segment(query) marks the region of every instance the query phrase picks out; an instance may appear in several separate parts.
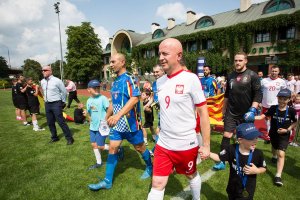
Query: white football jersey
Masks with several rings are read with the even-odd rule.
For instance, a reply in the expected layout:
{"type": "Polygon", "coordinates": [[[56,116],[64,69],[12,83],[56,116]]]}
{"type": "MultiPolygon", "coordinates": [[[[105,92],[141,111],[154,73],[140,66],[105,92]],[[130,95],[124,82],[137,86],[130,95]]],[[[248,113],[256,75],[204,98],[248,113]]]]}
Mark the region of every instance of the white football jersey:
{"type": "Polygon", "coordinates": [[[264,78],[261,82],[261,86],[263,93],[262,106],[266,108],[270,108],[272,105],[276,105],[278,104],[277,95],[280,90],[284,88],[286,88],[286,84],[284,80],[280,78],[274,79],[272,79],[268,77],[269,78],[264,78]]]}
{"type": "Polygon", "coordinates": [[[295,87],[296,81],[294,80],[290,80],[292,81],[287,81],[286,84],[288,89],[293,93],[295,92],[295,87]]]}
{"type": "Polygon", "coordinates": [[[169,150],[187,150],[198,146],[195,129],[196,125],[195,108],[206,104],[206,102],[200,81],[196,75],[190,72],[185,71],[181,71],[171,76],[165,75],[158,79],[157,82],[158,98],[160,106],[160,119],[161,131],[160,129],[158,144],[163,147],[169,150]]]}

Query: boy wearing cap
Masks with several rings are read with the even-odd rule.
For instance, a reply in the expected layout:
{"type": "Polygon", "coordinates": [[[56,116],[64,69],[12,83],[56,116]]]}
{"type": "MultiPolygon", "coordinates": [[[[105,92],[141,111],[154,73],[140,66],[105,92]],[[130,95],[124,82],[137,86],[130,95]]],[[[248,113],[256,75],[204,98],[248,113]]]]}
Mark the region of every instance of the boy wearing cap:
{"type": "Polygon", "coordinates": [[[254,118],[257,120],[263,119],[270,116],[271,120],[271,125],[269,133],[270,138],[272,146],[272,152],[273,156],[271,161],[275,163],[277,158],[277,171],[274,179],[274,183],[278,186],[282,186],[283,185],[281,177],[282,172],[284,166],[285,152],[288,146],[290,134],[291,130],[295,127],[297,123],[296,116],[296,111],[291,107],[287,105],[291,98],[291,91],[288,89],[281,89],[277,95],[278,101],[278,105],[273,105],[263,114],[254,118]]]}
{"type": "Polygon", "coordinates": [[[236,135],[238,139],[239,144],[233,144],[229,146],[223,150],[218,154],[210,152],[210,158],[217,162],[224,161],[222,162],[228,161],[230,166],[230,172],[229,179],[226,191],[227,191],[229,199],[245,199],[249,200],[253,199],[256,186],[256,175],[262,173],[266,172],[266,163],[262,151],[255,148],[256,147],[257,139],[261,134],[255,127],[253,123],[242,123],[237,127],[236,131],[236,135]]]}
{"type": "Polygon", "coordinates": [[[97,80],[92,80],[88,83],[88,87],[87,89],[88,91],[91,95],[87,101],[86,106],[87,104],[87,112],[89,116],[90,124],[90,140],[96,159],[96,164],[93,165],[88,168],[89,170],[101,167],[102,165],[102,161],[101,157],[100,150],[107,150],[109,149],[109,145],[105,144],[105,140],[107,136],[102,136],[100,132],[99,133],[100,122],[104,120],[109,103],[108,99],[103,95],[100,94],[100,82],[97,80]]]}

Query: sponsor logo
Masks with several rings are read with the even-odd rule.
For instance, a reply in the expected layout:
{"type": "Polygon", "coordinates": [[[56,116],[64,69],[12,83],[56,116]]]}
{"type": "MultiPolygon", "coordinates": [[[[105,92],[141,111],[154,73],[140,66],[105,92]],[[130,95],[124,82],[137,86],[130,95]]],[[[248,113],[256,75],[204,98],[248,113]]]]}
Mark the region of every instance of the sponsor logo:
{"type": "Polygon", "coordinates": [[[190,145],[194,145],[195,143],[195,141],[191,142],[190,141],[190,145]]]}

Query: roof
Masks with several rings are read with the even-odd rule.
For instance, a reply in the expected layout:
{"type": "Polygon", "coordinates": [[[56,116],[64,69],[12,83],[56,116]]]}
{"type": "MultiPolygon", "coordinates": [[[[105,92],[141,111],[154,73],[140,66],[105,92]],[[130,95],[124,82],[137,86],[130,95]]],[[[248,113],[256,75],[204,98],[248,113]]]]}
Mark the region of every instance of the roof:
{"type": "MultiPolygon", "coordinates": [[[[153,42],[157,42],[162,40],[166,38],[189,34],[201,31],[205,31],[220,28],[232,26],[241,23],[245,23],[257,20],[259,19],[271,17],[282,14],[292,14],[300,9],[300,0],[294,0],[295,4],[295,8],[287,9],[267,14],[263,14],[263,10],[266,5],[269,1],[264,2],[256,4],[252,4],[248,10],[244,12],[241,12],[237,9],[217,14],[210,16],[214,21],[215,25],[199,29],[195,29],[195,27],[197,20],[190,25],[186,25],[186,23],[182,23],[177,25],[169,31],[167,28],[162,29],[166,36],[156,39],[152,39],[152,35],[150,31],[150,33],[143,34],[139,34],[139,38],[140,42],[133,46],[136,46],[153,42]],[[140,40],[142,36],[144,39],[140,40]]],[[[132,38],[134,41],[134,34],[132,38]]]]}

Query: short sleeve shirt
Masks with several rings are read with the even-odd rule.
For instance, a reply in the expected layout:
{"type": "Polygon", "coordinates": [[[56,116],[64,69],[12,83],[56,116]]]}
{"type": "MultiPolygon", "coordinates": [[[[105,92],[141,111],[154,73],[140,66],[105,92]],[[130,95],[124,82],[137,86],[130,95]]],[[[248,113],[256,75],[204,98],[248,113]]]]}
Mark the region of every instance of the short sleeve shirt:
{"type": "MultiPolygon", "coordinates": [[[[237,147],[236,144],[232,144],[220,152],[219,155],[221,161],[228,161],[230,168],[230,172],[229,179],[227,187],[227,193],[231,194],[232,195],[236,195],[236,197],[242,197],[243,186],[242,185],[242,180],[240,176],[238,174],[235,151],[236,147],[237,147]]],[[[251,161],[257,168],[261,167],[265,167],[266,169],[266,164],[262,151],[255,149],[253,152],[253,156],[251,161]]],[[[253,198],[256,186],[256,174],[252,175],[248,175],[248,179],[246,185],[246,189],[249,193],[249,196],[253,198]]],[[[248,159],[248,155],[242,155],[239,151],[239,162],[240,170],[241,172],[243,168],[247,163],[248,159]]]]}
{"type": "Polygon", "coordinates": [[[216,94],[215,92],[218,87],[216,80],[212,77],[208,76],[210,77],[203,77],[199,80],[201,80],[202,87],[204,92],[205,97],[207,98],[213,96],[217,95],[216,94]]]}
{"type": "Polygon", "coordinates": [[[28,99],[28,105],[31,106],[38,106],[39,104],[38,97],[34,95],[35,91],[35,86],[30,87],[28,86],[26,90],[27,95],[28,99]]]}
{"type": "Polygon", "coordinates": [[[263,90],[262,106],[266,108],[268,108],[273,105],[277,105],[278,104],[277,95],[280,90],[286,88],[286,84],[284,80],[280,78],[274,79],[272,79],[268,77],[269,78],[264,78],[261,82],[262,92],[263,90]]]}
{"type": "Polygon", "coordinates": [[[158,144],[163,147],[170,150],[187,150],[198,146],[195,129],[196,126],[195,109],[196,106],[201,106],[207,103],[203,93],[200,81],[196,75],[192,73],[184,71],[180,71],[175,74],[171,76],[164,75],[157,80],[158,98],[160,106],[160,121],[161,129],[159,136],[158,144]]]}
{"type": "MultiPolygon", "coordinates": [[[[136,83],[132,77],[125,72],[122,75],[118,76],[112,84],[111,89],[111,96],[112,100],[113,112],[115,114],[117,113],[124,107],[131,97],[139,97],[140,95],[140,91],[136,83]]],[[[141,105],[138,103],[128,113],[121,118],[113,128],[115,130],[121,132],[134,132],[140,129],[139,125],[140,111],[141,113],[140,108],[137,108],[141,105]]]]}
{"type": "Polygon", "coordinates": [[[109,101],[108,100],[105,96],[101,95],[94,97],[90,97],[87,101],[87,111],[91,117],[90,128],[90,130],[94,131],[98,131],[100,126],[100,121],[105,119],[106,111],[109,105],[109,101]]]}

